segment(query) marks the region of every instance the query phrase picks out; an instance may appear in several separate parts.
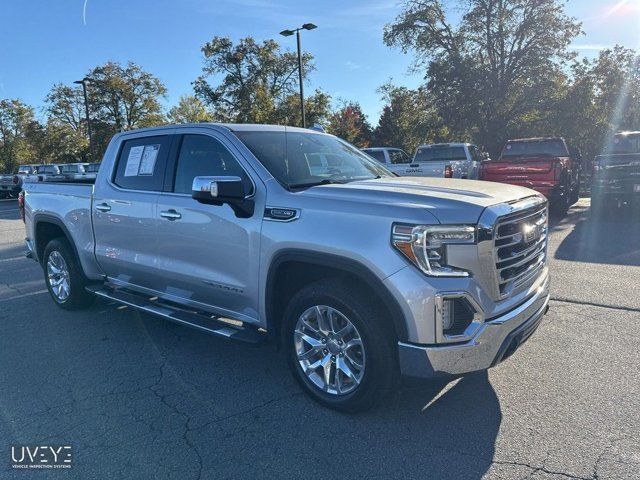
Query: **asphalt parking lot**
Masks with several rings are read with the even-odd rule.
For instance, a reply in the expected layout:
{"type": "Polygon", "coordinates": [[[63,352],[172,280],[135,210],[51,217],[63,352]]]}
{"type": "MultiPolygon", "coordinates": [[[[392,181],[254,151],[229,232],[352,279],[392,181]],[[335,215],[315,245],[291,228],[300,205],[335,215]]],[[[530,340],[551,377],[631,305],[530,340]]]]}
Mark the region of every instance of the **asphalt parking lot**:
{"type": "Polygon", "coordinates": [[[582,200],[564,219],[553,224],[550,249],[553,280],[551,310],[536,334],[511,358],[488,373],[465,377],[448,385],[406,383],[391,403],[366,414],[348,416],[321,408],[300,392],[275,349],[238,346],[162,320],[101,302],[84,312],[66,312],[56,308],[47,295],[40,266],[23,256],[24,227],[14,201],[0,201],[0,459],[0,478],[178,478],[182,480],[216,478],[519,478],[640,479],[640,357],[638,353],[640,323],[640,221],[620,216],[596,220],[590,216],[587,200],[582,200]],[[74,466],[69,470],[17,471],[10,469],[10,446],[27,444],[72,445],[74,466]]]}

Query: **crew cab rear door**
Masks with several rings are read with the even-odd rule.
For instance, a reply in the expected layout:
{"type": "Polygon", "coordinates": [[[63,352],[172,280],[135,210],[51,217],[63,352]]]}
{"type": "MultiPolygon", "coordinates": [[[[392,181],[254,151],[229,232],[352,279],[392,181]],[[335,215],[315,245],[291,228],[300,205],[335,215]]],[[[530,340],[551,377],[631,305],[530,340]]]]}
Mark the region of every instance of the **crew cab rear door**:
{"type": "Polygon", "coordinates": [[[157,270],[157,206],[158,196],[163,189],[166,165],[172,141],[172,135],[159,135],[155,131],[153,136],[124,136],[119,146],[114,170],[109,179],[106,175],[96,183],[92,207],[96,259],[102,269],[111,280],[126,286],[142,287],[154,290],[159,289],[157,270]]]}
{"type": "Polygon", "coordinates": [[[263,185],[238,151],[231,140],[221,133],[207,128],[197,129],[189,128],[180,136],[177,153],[168,170],[167,188],[159,197],[157,214],[158,224],[158,260],[156,274],[161,285],[159,290],[184,303],[243,321],[254,322],[258,319],[258,293],[260,234],[265,206],[265,194],[263,185]],[[200,203],[192,198],[192,183],[195,176],[236,176],[242,179],[247,192],[253,195],[255,203],[254,214],[249,218],[240,218],[228,204],[216,205],[200,203]]]}

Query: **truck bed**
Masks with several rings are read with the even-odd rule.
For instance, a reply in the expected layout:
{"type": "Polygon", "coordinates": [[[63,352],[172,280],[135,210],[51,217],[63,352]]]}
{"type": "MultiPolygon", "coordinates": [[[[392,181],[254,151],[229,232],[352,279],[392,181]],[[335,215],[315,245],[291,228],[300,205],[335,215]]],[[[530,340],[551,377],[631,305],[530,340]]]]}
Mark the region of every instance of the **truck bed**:
{"type": "MultiPolygon", "coordinates": [[[[38,182],[24,183],[23,189],[25,197],[25,218],[27,238],[31,239],[36,238],[35,233],[39,221],[46,220],[55,223],[69,235],[78,252],[79,257],[85,272],[97,272],[97,267],[94,255],[94,241],[91,215],[92,201],[91,196],[94,185],[77,183],[38,182]]],[[[35,244],[33,248],[39,248],[35,244]]]]}

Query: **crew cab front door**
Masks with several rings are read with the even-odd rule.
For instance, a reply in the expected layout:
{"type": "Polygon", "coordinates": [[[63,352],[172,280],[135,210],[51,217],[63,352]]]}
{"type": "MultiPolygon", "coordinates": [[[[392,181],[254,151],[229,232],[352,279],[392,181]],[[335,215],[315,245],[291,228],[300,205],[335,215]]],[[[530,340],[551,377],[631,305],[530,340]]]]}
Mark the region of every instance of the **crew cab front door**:
{"type": "Polygon", "coordinates": [[[258,318],[258,291],[260,232],[264,209],[264,193],[256,189],[256,185],[262,185],[250,177],[247,166],[242,164],[240,154],[226,137],[209,129],[198,130],[190,129],[188,133],[181,136],[177,154],[168,171],[172,173],[168,187],[159,197],[157,213],[158,222],[157,275],[162,285],[160,290],[171,298],[214,313],[254,323],[258,318]],[[213,205],[200,203],[191,197],[193,179],[197,176],[236,176],[242,178],[246,191],[253,195],[256,203],[253,216],[249,218],[239,218],[229,205],[213,205]]]}

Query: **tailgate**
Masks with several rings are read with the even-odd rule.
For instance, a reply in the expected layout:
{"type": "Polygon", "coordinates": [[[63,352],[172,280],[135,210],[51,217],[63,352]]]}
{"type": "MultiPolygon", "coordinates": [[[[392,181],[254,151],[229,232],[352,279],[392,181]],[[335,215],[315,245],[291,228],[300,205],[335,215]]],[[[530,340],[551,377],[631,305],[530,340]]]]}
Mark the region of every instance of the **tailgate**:
{"type": "Polygon", "coordinates": [[[528,158],[523,160],[506,160],[490,161],[483,164],[483,179],[492,180],[492,179],[507,180],[553,180],[553,170],[556,163],[556,159],[542,158],[528,158]]]}

